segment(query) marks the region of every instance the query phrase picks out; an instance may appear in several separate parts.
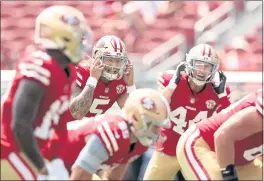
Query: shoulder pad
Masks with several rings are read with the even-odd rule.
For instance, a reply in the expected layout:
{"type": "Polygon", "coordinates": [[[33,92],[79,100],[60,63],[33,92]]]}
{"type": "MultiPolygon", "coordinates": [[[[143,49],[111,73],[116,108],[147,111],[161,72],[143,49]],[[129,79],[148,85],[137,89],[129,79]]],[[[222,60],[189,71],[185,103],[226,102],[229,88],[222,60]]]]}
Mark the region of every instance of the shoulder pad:
{"type": "Polygon", "coordinates": [[[80,63],[75,66],[77,77],[76,82],[77,86],[83,89],[85,87],[86,83],[86,82],[88,79],[90,75],[90,70],[89,63],[85,62],[82,62],[80,63]]]}
{"type": "Polygon", "coordinates": [[[49,86],[50,84],[52,72],[54,71],[52,59],[47,53],[41,51],[37,51],[32,53],[23,59],[18,63],[17,70],[21,76],[26,78],[29,79],[34,80],[40,83],[45,87],[49,86]]]}
{"type": "Polygon", "coordinates": [[[175,73],[176,72],[172,70],[168,70],[164,72],[161,72],[158,76],[157,81],[157,85],[158,83],[159,87],[163,88],[167,86],[170,82],[170,81],[174,75],[175,73]]]}

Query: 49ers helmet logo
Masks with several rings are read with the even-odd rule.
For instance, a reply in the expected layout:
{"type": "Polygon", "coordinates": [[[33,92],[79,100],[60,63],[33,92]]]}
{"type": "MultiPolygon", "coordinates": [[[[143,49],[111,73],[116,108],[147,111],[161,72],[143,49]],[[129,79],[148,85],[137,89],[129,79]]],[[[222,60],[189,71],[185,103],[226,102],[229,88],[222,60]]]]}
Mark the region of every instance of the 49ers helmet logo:
{"type": "Polygon", "coordinates": [[[61,18],[61,20],[67,24],[71,25],[76,26],[80,24],[80,20],[76,17],[71,15],[63,15],[61,18]]]}
{"type": "Polygon", "coordinates": [[[145,97],[141,99],[141,103],[144,108],[150,111],[156,112],[157,107],[156,106],[155,102],[149,97],[145,97]]]}
{"type": "Polygon", "coordinates": [[[206,105],[208,109],[212,109],[216,106],[216,102],[213,100],[207,100],[206,103],[206,105]]]}

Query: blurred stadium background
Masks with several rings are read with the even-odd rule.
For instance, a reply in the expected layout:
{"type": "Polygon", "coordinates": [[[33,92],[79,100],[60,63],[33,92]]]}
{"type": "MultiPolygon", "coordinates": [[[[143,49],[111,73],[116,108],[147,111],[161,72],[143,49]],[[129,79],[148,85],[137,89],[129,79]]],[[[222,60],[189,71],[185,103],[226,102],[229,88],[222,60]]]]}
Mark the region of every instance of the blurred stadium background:
{"type": "MultiPolygon", "coordinates": [[[[262,34],[263,30],[262,19],[262,1],[168,1],[1,1],[1,95],[3,94],[8,84],[12,79],[14,66],[19,57],[25,53],[32,50],[32,46],[34,34],[34,21],[37,15],[45,8],[55,4],[63,4],[72,6],[77,8],[85,14],[88,23],[93,31],[93,43],[102,36],[108,34],[112,34],[121,38],[126,44],[130,60],[133,62],[135,71],[135,80],[137,87],[149,87],[156,88],[156,77],[159,72],[169,69],[175,68],[179,62],[185,60],[185,54],[194,44],[201,43],[207,43],[213,45],[219,53],[220,59],[220,67],[225,73],[232,90],[231,98],[232,102],[238,99],[242,96],[258,88],[262,87],[263,71],[262,55],[263,51],[262,44],[262,34]]],[[[135,179],[135,171],[140,169],[139,162],[135,162],[136,166],[128,173],[127,178],[135,179]]],[[[118,108],[114,107],[109,111],[118,111],[118,108]]],[[[144,156],[149,157],[152,150],[144,156]]],[[[142,171],[138,179],[142,178],[142,171]]]]}

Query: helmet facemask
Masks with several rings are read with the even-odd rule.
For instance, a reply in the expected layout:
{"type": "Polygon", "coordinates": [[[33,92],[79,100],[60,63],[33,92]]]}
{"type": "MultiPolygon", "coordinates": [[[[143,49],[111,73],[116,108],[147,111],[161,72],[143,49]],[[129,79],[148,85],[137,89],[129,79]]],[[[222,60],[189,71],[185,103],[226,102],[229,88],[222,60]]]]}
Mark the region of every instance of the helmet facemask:
{"type": "Polygon", "coordinates": [[[210,60],[211,59],[206,57],[202,59],[193,59],[189,60],[186,67],[186,71],[188,75],[197,86],[201,86],[207,83],[211,82],[215,74],[218,69],[218,64],[210,60]]]}
{"type": "Polygon", "coordinates": [[[124,73],[128,62],[128,58],[126,56],[116,55],[108,55],[104,53],[102,53],[98,51],[97,53],[100,58],[101,64],[105,65],[104,66],[104,69],[102,73],[102,77],[104,77],[108,80],[112,81],[113,80],[117,80],[121,79],[124,73]]]}
{"type": "Polygon", "coordinates": [[[132,124],[131,129],[136,138],[137,138],[142,145],[146,146],[150,146],[157,142],[160,132],[160,128],[168,128],[170,127],[170,123],[169,119],[162,124],[160,124],[160,122],[153,120],[154,119],[150,116],[145,114],[140,114],[139,116],[142,121],[139,123],[136,116],[133,118],[134,124],[132,124]]]}
{"type": "Polygon", "coordinates": [[[74,42],[69,42],[72,41],[74,40],[69,40],[68,44],[67,42],[64,42],[64,48],[62,49],[65,54],[66,55],[70,58],[71,58],[72,63],[78,63],[81,59],[83,55],[84,52],[88,52],[91,47],[90,41],[91,43],[90,36],[88,33],[89,32],[74,32],[73,35],[75,38],[74,42]],[[76,48],[73,48],[74,47],[76,48]]]}

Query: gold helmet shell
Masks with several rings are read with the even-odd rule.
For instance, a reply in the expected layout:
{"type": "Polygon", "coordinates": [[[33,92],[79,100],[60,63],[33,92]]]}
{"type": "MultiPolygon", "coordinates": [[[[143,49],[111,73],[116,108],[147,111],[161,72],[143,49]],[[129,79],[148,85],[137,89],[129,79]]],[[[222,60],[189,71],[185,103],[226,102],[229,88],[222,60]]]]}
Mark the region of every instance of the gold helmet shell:
{"type": "Polygon", "coordinates": [[[214,48],[207,44],[201,44],[194,46],[186,55],[186,72],[191,79],[193,80],[196,85],[203,85],[206,83],[210,82],[213,78],[215,74],[218,70],[219,66],[219,61],[217,53],[214,48]],[[211,66],[211,70],[204,76],[203,80],[199,79],[200,78],[196,75],[194,75],[194,72],[197,71],[195,66],[196,64],[197,63],[198,63],[211,66]]]}
{"type": "Polygon", "coordinates": [[[40,44],[43,48],[48,49],[56,49],[61,50],[63,54],[67,56],[71,62],[76,64],[80,61],[82,56],[84,52],[91,44],[91,31],[89,27],[86,23],[85,19],[82,12],[75,8],[70,6],[62,5],[56,5],[47,8],[40,13],[36,19],[35,24],[35,38],[34,40],[36,44],[40,44]]]}
{"type": "Polygon", "coordinates": [[[170,107],[165,97],[162,96],[160,92],[149,88],[141,88],[143,89],[138,89],[129,94],[129,96],[124,105],[123,110],[124,114],[126,118],[130,123],[132,132],[141,143],[146,146],[150,146],[153,142],[153,137],[157,137],[159,135],[151,133],[151,126],[155,126],[161,128],[166,127],[170,127],[170,122],[168,117],[170,112],[170,107]]]}

